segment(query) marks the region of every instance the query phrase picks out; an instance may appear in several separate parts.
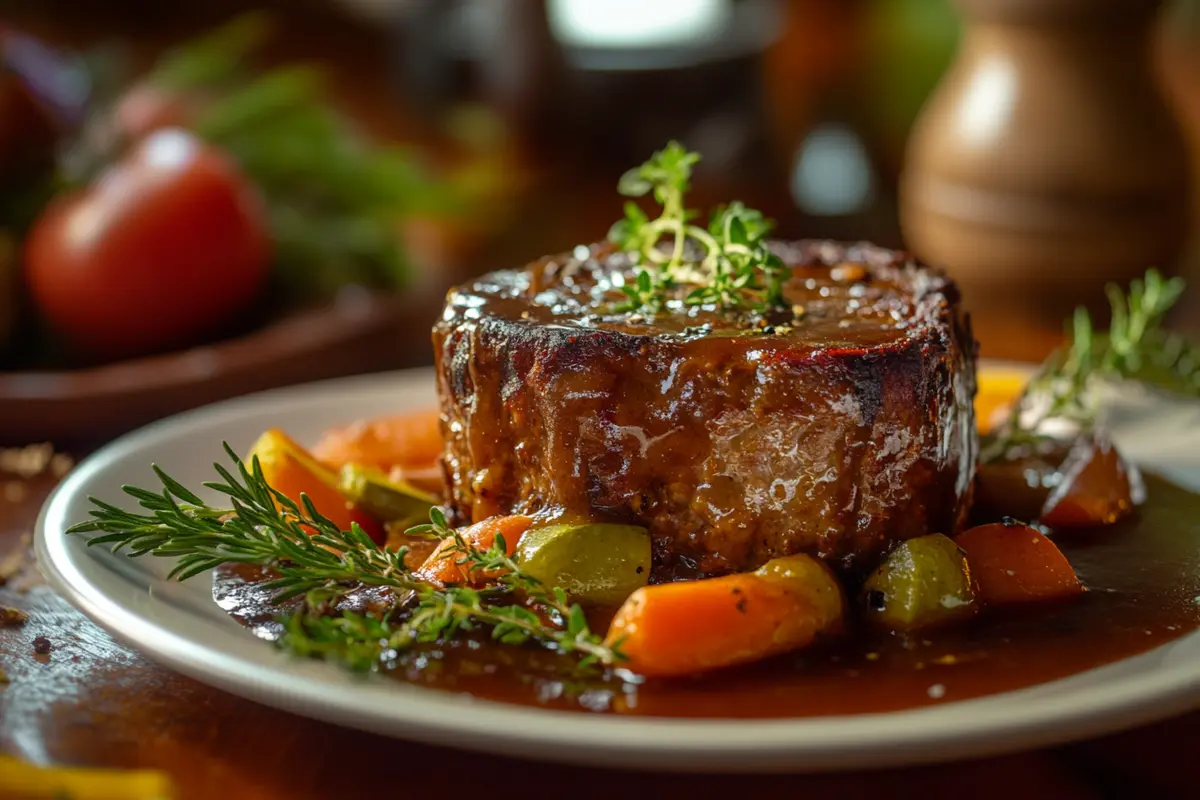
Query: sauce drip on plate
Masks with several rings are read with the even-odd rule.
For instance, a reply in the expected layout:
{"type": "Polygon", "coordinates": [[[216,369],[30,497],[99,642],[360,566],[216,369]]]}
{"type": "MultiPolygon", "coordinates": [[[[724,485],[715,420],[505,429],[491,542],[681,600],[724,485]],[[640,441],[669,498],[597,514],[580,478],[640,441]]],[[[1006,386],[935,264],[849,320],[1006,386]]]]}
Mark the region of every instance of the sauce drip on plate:
{"type": "MultiPolygon", "coordinates": [[[[562,673],[562,660],[548,652],[471,640],[407,652],[390,674],[404,682],[506,702],[567,710],[671,717],[782,718],[898,711],[1019,689],[1061,678],[1142,653],[1200,628],[1200,496],[1148,475],[1148,500],[1134,517],[1109,527],[1054,536],[1089,590],[1083,597],[1062,603],[1000,610],[967,624],[906,637],[854,631],[839,644],[819,651],[805,651],[759,664],[685,680],[626,683],[616,679],[578,681],[562,673]]],[[[213,594],[220,606],[266,638],[273,636],[272,609],[259,585],[264,576],[262,570],[233,567],[219,571],[213,594]]]]}

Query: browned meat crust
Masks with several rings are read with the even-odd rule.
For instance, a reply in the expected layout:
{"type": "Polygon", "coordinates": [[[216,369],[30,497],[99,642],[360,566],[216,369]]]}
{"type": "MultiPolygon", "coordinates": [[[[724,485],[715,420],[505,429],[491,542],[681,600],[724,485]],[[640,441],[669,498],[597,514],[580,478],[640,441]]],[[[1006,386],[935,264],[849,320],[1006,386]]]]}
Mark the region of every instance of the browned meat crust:
{"type": "Polygon", "coordinates": [[[649,527],[655,540],[656,577],[750,569],[777,555],[814,552],[846,571],[870,567],[893,542],[935,531],[953,532],[967,514],[978,445],[973,415],[976,347],[952,281],[905,255],[861,244],[802,242],[773,246],[795,270],[787,288],[788,300],[805,308],[800,323],[746,336],[716,312],[679,311],[647,321],[607,312],[619,293],[612,284],[629,273],[628,260],[602,246],[537,262],[524,269],[494,273],[453,291],[433,336],[446,447],[444,456],[451,510],[460,522],[513,512],[634,521],[649,527]]]}

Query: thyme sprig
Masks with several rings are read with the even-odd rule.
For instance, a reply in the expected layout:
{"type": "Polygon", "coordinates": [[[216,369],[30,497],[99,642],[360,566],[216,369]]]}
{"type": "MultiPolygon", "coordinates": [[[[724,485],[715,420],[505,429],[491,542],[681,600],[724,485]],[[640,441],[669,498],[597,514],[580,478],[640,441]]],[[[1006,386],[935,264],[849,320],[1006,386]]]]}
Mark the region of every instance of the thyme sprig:
{"type": "Polygon", "coordinates": [[[1096,389],[1098,382],[1117,379],[1136,380],[1175,393],[1200,397],[1200,349],[1182,337],[1162,329],[1163,318],[1179,299],[1186,285],[1182,278],[1165,279],[1159,271],[1150,268],[1142,279],[1133,280],[1127,293],[1113,283],[1105,287],[1113,313],[1108,333],[1097,331],[1087,310],[1079,307],[1071,319],[1069,344],[1046,359],[1022,392],[1007,419],[985,443],[981,456],[985,462],[1006,458],[1020,448],[1033,446],[1044,440],[1043,427],[1050,420],[1064,421],[1087,431],[1094,427],[1098,411],[1096,389]]]}
{"type": "Polygon", "coordinates": [[[652,220],[633,199],[624,204],[625,217],[611,227],[608,239],[635,258],[638,268],[633,281],[621,287],[628,299],[615,310],[655,314],[665,307],[667,290],[679,284],[694,286],[683,301],[690,306],[710,305],[725,311],[748,310],[762,312],[785,307],[782,288],[787,274],[781,259],[769,250],[766,239],[774,224],[759,212],[737,201],[715,209],[706,228],[694,223],[699,213],[685,206],[685,196],[691,185],[692,169],[701,157],[674,140],[645,163],[624,173],[618,184],[618,192],[627,197],[653,196],[662,208],[658,217],[652,220]]]}
{"type": "Polygon", "coordinates": [[[420,579],[405,563],[406,546],[393,551],[379,546],[356,524],[344,531],[320,513],[305,494],[298,504],[269,485],[256,456],[248,466],[225,444],[233,469],[213,464],[220,479],[203,485],[229,499],[227,507],[212,507],[157,466],[153,468],[162,486],[156,491],[128,485],[122,488],[146,513],[132,512],[92,497],[91,520],[70,527],[68,534],[101,533],[89,539],[89,545],[111,544],[114,552],[179,558],[168,577],[181,581],[224,564],[251,564],[273,568],[278,576],[265,585],[277,603],[302,596],[300,610],[280,617],[284,633],[278,644],[293,653],[335,660],[355,669],[377,669],[414,643],[447,641],[460,632],[487,629],[498,642],[514,645],[535,642],[560,653],[578,656],[579,669],[617,665],[624,656],[591,631],[582,608],[569,602],[564,592],[523,572],[517,560],[508,554],[502,535],[485,551],[475,550],[448,524],[439,508],[431,509],[429,524],[410,529],[409,534],[452,540],[441,552],[467,568],[467,575],[500,573],[491,587],[435,586],[420,579]],[[337,601],[360,586],[386,587],[395,602],[379,614],[336,611],[337,601]]]}

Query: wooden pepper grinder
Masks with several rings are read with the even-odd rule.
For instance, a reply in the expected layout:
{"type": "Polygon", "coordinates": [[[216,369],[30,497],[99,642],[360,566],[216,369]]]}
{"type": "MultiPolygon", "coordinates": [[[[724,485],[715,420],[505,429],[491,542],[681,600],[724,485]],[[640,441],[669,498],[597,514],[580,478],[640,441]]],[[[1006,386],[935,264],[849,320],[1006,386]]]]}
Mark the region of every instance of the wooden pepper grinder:
{"type": "Polygon", "coordinates": [[[1188,158],[1183,136],[1156,83],[1150,49],[1161,0],[956,0],[966,20],[958,57],[922,111],[909,142],[900,190],[900,218],[908,247],[927,261],[946,267],[961,286],[985,355],[1039,359],[1055,344],[1072,309],[1082,303],[1106,320],[1105,282],[1127,283],[1153,265],[1170,272],[1185,243],[1188,220],[1188,158]]]}

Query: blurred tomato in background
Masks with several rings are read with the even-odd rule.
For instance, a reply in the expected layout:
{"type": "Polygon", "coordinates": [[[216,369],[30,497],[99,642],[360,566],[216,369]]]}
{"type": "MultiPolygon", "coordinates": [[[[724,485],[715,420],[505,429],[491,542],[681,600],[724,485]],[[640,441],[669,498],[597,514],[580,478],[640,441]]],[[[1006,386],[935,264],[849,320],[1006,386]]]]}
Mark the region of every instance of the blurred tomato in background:
{"type": "Polygon", "coordinates": [[[162,128],[149,134],[85,188],[56,197],[42,212],[26,237],[24,262],[31,299],[49,325],[74,351],[112,359],[137,355],[159,348],[191,345],[247,306],[266,283],[271,244],[262,198],[232,160],[184,129],[162,128]]]}
{"type": "MultiPolygon", "coordinates": [[[[202,349],[205,371],[173,379],[192,388],[162,400],[162,412],[218,389],[236,350],[242,377],[220,389],[225,395],[284,382],[427,362],[428,332],[446,288],[478,273],[598,239],[619,214],[615,177],[671,137],[703,153],[694,191],[697,206],[737,196],[777,220],[779,235],[863,239],[900,247],[896,192],[908,135],[922,105],[951,63],[962,31],[960,11],[950,0],[425,0],[183,0],[179,2],[45,0],[10,13],[0,43],[0,371],[0,401],[14,379],[45,393],[94,391],[75,379],[133,357],[161,359],[143,375],[166,374],[170,355],[202,349]],[[179,128],[196,137],[195,159],[172,170],[147,171],[143,154],[162,128],[179,128]],[[289,321],[306,335],[271,335],[289,321]]],[[[1163,15],[1159,66],[1200,152],[1200,0],[1174,0],[1163,15]]]]}

